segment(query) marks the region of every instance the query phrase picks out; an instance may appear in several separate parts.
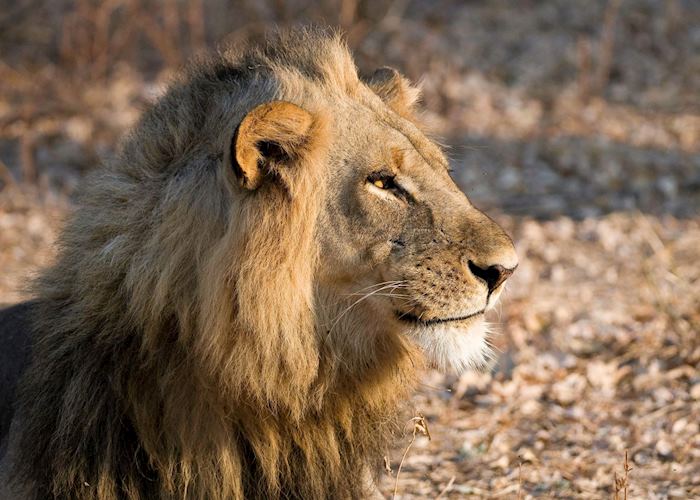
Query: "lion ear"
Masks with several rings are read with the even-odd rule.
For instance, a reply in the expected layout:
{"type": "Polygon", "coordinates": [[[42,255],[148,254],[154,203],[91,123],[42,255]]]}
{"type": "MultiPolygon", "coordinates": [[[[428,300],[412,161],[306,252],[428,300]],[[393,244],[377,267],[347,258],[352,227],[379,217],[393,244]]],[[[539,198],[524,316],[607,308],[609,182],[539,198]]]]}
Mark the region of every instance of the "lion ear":
{"type": "Polygon", "coordinates": [[[224,155],[224,164],[232,169],[240,186],[250,190],[256,189],[261,185],[266,173],[274,171],[280,167],[291,163],[303,155],[306,146],[309,142],[313,127],[314,119],[311,113],[292,103],[281,101],[273,101],[256,106],[244,117],[234,134],[230,144],[224,155]]]}
{"type": "Polygon", "coordinates": [[[374,71],[365,81],[368,86],[390,107],[400,114],[411,114],[415,105],[420,98],[421,93],[419,88],[415,87],[403,76],[396,69],[389,67],[383,67],[374,71]]]}

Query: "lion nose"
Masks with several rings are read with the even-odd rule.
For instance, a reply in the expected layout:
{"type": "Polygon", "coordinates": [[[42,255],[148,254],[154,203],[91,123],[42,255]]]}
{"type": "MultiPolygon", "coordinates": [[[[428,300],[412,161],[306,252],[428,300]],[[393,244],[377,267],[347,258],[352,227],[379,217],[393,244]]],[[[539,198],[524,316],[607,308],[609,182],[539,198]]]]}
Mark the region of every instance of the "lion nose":
{"type": "Polygon", "coordinates": [[[468,265],[471,272],[477,277],[486,282],[490,294],[491,293],[511,276],[517,266],[510,268],[506,268],[501,265],[493,265],[486,267],[481,267],[477,265],[471,260],[469,260],[468,265]]]}

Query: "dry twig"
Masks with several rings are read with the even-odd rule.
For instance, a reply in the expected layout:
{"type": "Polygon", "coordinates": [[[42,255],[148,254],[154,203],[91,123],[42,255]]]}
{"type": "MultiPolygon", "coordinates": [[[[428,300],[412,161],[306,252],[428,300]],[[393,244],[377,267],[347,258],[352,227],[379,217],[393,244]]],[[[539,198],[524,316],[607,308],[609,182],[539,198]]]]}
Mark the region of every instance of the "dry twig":
{"type": "Polygon", "coordinates": [[[436,500],[438,500],[444,496],[451,488],[454,483],[456,476],[452,476],[447,484],[440,492],[436,498],[436,500]]]}
{"type": "Polygon", "coordinates": [[[431,438],[427,423],[422,413],[418,412],[416,416],[411,419],[413,426],[412,437],[404,452],[398,467],[395,482],[394,492],[391,499],[395,499],[398,491],[398,483],[401,470],[408,453],[410,449],[415,441],[417,435],[420,434],[427,436],[430,441],[431,438]]]}
{"type": "Polygon", "coordinates": [[[605,11],[599,51],[599,58],[595,82],[597,92],[602,93],[608,82],[613,59],[615,27],[622,0],[610,0],[610,1],[605,11]]]}
{"type": "Polygon", "coordinates": [[[624,466],[624,473],[622,477],[618,477],[617,472],[614,472],[614,500],[628,500],[628,495],[629,481],[628,474],[632,469],[628,461],[628,452],[626,449],[625,453],[624,466]],[[623,496],[621,498],[620,493],[622,492],[623,496]]]}
{"type": "Polygon", "coordinates": [[[522,500],[522,462],[519,462],[518,471],[518,485],[517,500],[522,500]]]}

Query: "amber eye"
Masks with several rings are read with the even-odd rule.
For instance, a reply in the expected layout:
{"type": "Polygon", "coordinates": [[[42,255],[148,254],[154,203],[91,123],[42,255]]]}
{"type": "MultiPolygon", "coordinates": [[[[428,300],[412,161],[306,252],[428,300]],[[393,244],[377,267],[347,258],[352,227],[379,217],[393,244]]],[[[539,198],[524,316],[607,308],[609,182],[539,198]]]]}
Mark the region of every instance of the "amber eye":
{"type": "Polygon", "coordinates": [[[380,173],[375,173],[370,175],[367,179],[367,181],[376,187],[383,190],[393,189],[397,187],[394,181],[394,176],[390,174],[380,173]]]}

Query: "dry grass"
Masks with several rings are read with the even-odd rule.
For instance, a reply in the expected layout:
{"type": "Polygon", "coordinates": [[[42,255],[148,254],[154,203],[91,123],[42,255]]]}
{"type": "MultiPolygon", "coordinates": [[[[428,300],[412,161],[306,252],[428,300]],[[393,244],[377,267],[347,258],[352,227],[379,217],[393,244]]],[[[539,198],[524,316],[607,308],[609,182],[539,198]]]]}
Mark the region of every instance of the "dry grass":
{"type": "Polygon", "coordinates": [[[399,485],[400,473],[410,449],[414,443],[417,435],[424,435],[429,441],[431,438],[427,423],[423,415],[419,412],[416,416],[411,419],[412,427],[413,427],[411,440],[406,447],[403,454],[397,470],[392,498],[394,500],[397,496],[399,485]]]}
{"type": "Polygon", "coordinates": [[[630,485],[629,480],[629,473],[632,469],[628,461],[628,453],[626,450],[625,453],[623,468],[623,474],[619,477],[617,471],[614,472],[613,482],[614,492],[614,500],[628,500],[628,489],[630,485]]]}

